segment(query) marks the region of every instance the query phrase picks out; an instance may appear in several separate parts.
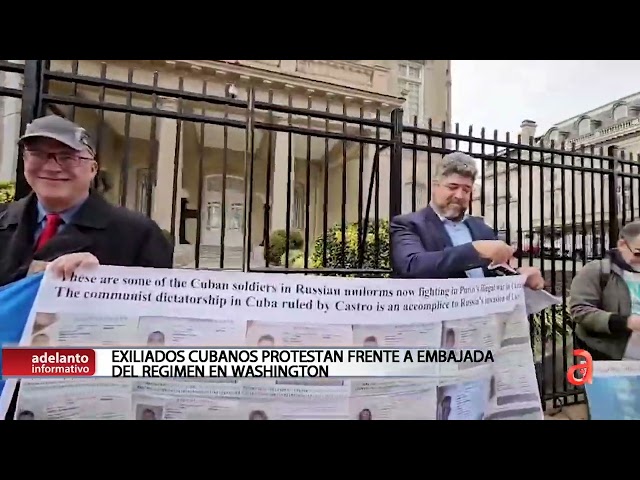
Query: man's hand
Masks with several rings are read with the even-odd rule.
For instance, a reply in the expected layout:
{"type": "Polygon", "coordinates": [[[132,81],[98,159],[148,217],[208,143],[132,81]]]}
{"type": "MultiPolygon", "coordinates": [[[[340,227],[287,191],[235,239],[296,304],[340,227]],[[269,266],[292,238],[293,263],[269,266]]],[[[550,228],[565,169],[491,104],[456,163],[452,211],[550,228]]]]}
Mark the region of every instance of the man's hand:
{"type": "Polygon", "coordinates": [[[478,253],[482,258],[491,260],[492,264],[497,265],[507,263],[512,258],[515,251],[515,248],[500,240],[479,240],[472,243],[478,253]]]}
{"type": "Polygon", "coordinates": [[[537,267],[530,266],[526,266],[518,269],[518,273],[527,277],[525,285],[529,288],[533,290],[539,290],[543,289],[545,284],[544,279],[540,271],[537,267]]]}
{"type": "Polygon", "coordinates": [[[79,268],[85,268],[99,265],[98,259],[92,254],[84,252],[85,253],[74,253],[61,256],[49,264],[47,268],[48,270],[52,270],[55,276],[60,277],[65,280],[70,278],[73,273],[79,268]]]}
{"type": "Polygon", "coordinates": [[[627,322],[627,326],[630,330],[635,331],[640,331],[640,316],[636,315],[632,315],[628,317],[627,322]]]}

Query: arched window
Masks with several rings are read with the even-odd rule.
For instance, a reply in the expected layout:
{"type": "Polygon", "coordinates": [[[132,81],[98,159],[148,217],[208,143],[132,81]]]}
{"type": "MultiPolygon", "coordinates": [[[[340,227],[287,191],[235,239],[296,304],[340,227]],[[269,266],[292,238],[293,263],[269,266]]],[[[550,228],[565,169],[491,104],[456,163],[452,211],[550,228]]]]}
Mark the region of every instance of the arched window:
{"type": "Polygon", "coordinates": [[[615,107],[613,113],[613,117],[615,121],[620,120],[627,117],[628,115],[628,106],[625,104],[620,104],[615,107]]]}
{"type": "Polygon", "coordinates": [[[584,118],[579,122],[578,129],[578,134],[581,135],[586,135],[590,133],[591,133],[591,119],[589,118],[584,118]]]}

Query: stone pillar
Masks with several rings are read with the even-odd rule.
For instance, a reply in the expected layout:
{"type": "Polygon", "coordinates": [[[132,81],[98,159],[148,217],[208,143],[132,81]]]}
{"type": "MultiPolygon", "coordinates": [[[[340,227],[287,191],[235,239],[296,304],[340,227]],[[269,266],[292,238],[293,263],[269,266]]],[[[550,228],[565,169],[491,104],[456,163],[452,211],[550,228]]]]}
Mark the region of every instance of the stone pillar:
{"type": "MultiPolygon", "coordinates": [[[[180,204],[183,193],[183,185],[182,178],[184,143],[183,126],[180,130],[180,134],[178,138],[178,121],[173,119],[158,117],[157,124],[156,138],[158,143],[156,179],[153,198],[152,218],[156,221],[161,228],[170,231],[172,220],[175,226],[175,235],[177,240],[180,226],[180,204]],[[176,147],[176,141],[178,141],[178,160],[179,164],[177,173],[178,179],[175,197],[175,217],[171,219],[172,207],[172,200],[176,147]]],[[[165,99],[161,101],[163,109],[177,111],[177,102],[172,99],[165,99]]]]}
{"type": "Polygon", "coordinates": [[[286,229],[287,211],[287,206],[291,213],[291,222],[293,218],[294,188],[295,186],[295,136],[292,136],[291,147],[291,154],[292,158],[290,175],[288,175],[289,143],[289,134],[285,132],[275,132],[275,148],[273,173],[271,211],[271,231],[286,229]],[[291,199],[287,200],[288,186],[289,181],[291,186],[290,191],[291,199]]]}
{"type": "MultiPolygon", "coordinates": [[[[17,141],[19,137],[21,114],[21,100],[18,98],[5,97],[0,99],[1,104],[0,109],[0,182],[15,181],[16,176],[17,160],[18,152],[17,141]]],[[[0,84],[4,87],[20,90],[21,88],[19,75],[14,73],[0,72],[0,84]]]]}

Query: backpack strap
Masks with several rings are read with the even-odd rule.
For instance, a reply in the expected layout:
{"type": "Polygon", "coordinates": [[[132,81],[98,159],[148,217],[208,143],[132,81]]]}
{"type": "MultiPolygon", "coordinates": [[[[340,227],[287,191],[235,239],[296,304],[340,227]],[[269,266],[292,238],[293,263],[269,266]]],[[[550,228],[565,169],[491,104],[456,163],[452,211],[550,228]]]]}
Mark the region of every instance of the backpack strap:
{"type": "Polygon", "coordinates": [[[600,285],[601,291],[604,291],[608,283],[610,277],[611,271],[611,264],[609,259],[605,258],[600,261],[600,285]]]}

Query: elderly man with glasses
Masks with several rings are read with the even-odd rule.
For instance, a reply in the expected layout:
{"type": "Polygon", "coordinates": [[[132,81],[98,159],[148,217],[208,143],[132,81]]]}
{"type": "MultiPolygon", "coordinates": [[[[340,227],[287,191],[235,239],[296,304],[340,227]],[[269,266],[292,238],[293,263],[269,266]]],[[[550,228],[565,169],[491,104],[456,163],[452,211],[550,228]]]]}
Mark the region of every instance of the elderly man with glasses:
{"type": "Polygon", "coordinates": [[[24,175],[32,190],[31,195],[9,204],[0,206],[0,286],[19,280],[26,275],[33,261],[51,262],[51,267],[56,273],[69,275],[80,266],[96,264],[166,268],[171,268],[173,261],[173,247],[155,222],[143,215],[108,203],[100,194],[92,190],[92,183],[99,169],[94,146],[85,129],[70,121],[54,114],[33,121],[20,139],[24,153],[24,175]]]}
{"type": "MultiPolygon", "coordinates": [[[[99,264],[123,266],[173,268],[173,247],[155,222],[143,215],[109,203],[91,187],[99,169],[95,147],[87,133],[81,126],[56,115],[49,115],[35,120],[27,126],[25,133],[19,140],[24,152],[24,175],[32,190],[29,195],[12,203],[0,205],[0,287],[26,277],[34,263],[48,264],[53,273],[68,278],[76,269],[99,264]]],[[[17,390],[7,417],[12,419],[17,394],[17,390]]]]}

